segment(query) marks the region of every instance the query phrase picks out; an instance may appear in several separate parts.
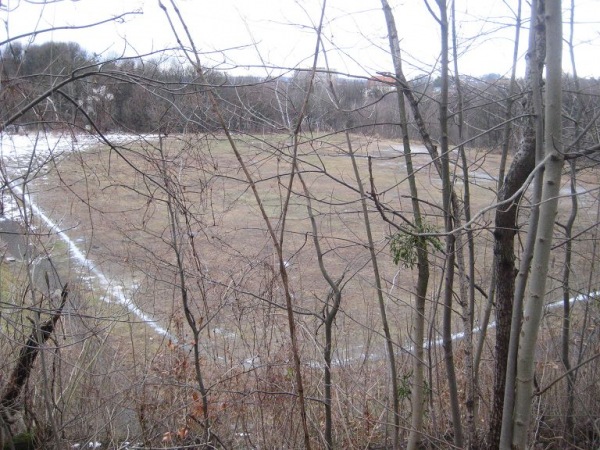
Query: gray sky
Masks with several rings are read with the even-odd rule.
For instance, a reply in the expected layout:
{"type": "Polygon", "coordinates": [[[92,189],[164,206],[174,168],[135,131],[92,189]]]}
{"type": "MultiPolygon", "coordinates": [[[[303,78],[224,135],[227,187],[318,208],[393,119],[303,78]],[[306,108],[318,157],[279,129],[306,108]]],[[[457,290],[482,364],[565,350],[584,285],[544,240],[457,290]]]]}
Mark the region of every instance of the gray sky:
{"type": "MultiPolygon", "coordinates": [[[[316,41],[315,27],[318,22],[322,0],[177,0],[198,49],[207,53],[203,58],[206,65],[220,67],[269,65],[288,67],[307,67],[311,65],[316,41]]],[[[177,45],[158,0],[61,0],[43,5],[43,0],[1,0],[0,18],[5,22],[0,40],[36,29],[67,25],[83,25],[129,11],[141,11],[139,15],[131,16],[122,23],[112,23],[88,30],[58,31],[36,37],[35,44],[51,39],[77,41],[88,50],[105,56],[141,54],[177,45]]],[[[324,40],[330,68],[362,76],[391,70],[384,19],[379,0],[328,0],[325,15],[324,40]]],[[[476,75],[489,73],[510,74],[513,47],[516,0],[457,0],[460,57],[459,64],[461,72],[476,75]]],[[[405,60],[405,71],[409,74],[430,70],[437,62],[439,51],[439,28],[422,0],[389,1],[393,5],[405,60]]],[[[576,15],[575,40],[579,75],[600,76],[600,0],[576,0],[576,15]]],[[[521,34],[520,72],[527,39],[527,28],[521,34]]],[[[565,10],[565,37],[569,32],[569,12],[565,10]]],[[[528,19],[529,7],[524,4],[523,18],[528,19]]],[[[266,74],[265,70],[253,68],[253,74],[266,74]]],[[[564,59],[565,70],[569,70],[569,59],[564,59]]],[[[322,56],[318,65],[326,66],[322,56]]],[[[171,0],[162,0],[169,7],[171,0]]],[[[571,2],[564,0],[565,9],[571,2]]],[[[236,73],[243,73],[244,69],[238,68],[236,73]]]]}

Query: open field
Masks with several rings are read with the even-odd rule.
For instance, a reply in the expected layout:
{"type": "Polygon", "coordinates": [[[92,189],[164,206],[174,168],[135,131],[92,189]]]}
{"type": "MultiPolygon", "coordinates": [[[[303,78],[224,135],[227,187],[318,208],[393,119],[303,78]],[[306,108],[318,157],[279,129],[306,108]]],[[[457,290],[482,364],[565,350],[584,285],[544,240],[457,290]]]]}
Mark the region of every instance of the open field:
{"type": "MultiPolygon", "coordinates": [[[[165,296],[156,288],[171,290],[167,267],[174,261],[164,185],[172,186],[177,203],[188,223],[180,224],[182,236],[175,236],[180,247],[193,247],[205,277],[222,289],[238,280],[262,282],[266,271],[276,273],[278,269],[272,244],[252,193],[228,144],[223,137],[198,139],[170,138],[165,141],[162,159],[157,142],[122,150],[126,161],[105,147],[69,155],[31,189],[33,198],[103,270],[112,281],[137,289],[136,301],[142,308],[167,317],[173,312],[172,302],[156,300],[165,296]]],[[[364,289],[373,290],[361,205],[351,161],[339,136],[310,140],[299,147],[300,171],[312,198],[327,268],[337,277],[348,270],[343,306],[351,315],[362,314],[372,299],[372,294],[365,296],[364,289]]],[[[237,142],[246,159],[267,214],[277,233],[283,235],[284,257],[288,263],[298,308],[310,311],[318,308],[327,291],[317,264],[302,186],[295,177],[283,225],[281,220],[291,172],[289,140],[286,136],[241,137],[237,142]]],[[[365,190],[370,192],[367,154],[372,157],[372,174],[381,203],[409,218],[411,214],[404,159],[397,142],[372,140],[355,137],[356,158],[365,190]]],[[[499,159],[498,154],[473,151],[468,152],[473,165],[469,167],[472,210],[477,213],[492,205],[495,197],[495,175],[499,159]]],[[[428,222],[441,231],[440,209],[441,183],[425,150],[416,145],[415,167],[419,169],[417,179],[428,222]]],[[[414,282],[410,269],[394,266],[390,255],[379,258],[390,301],[396,304],[401,318],[410,311],[410,295],[414,282]]],[[[491,211],[483,214],[474,222],[477,254],[478,283],[483,289],[489,280],[491,211]]],[[[393,233],[370,201],[369,208],[378,253],[388,254],[387,239],[393,233]]],[[[578,198],[583,210],[582,230],[594,222],[595,212],[587,207],[594,205],[594,190],[578,198]]],[[[584,192],[594,187],[596,174],[591,172],[580,176],[579,189],[584,192]]],[[[456,190],[462,190],[461,174],[457,173],[456,190]]],[[[445,257],[437,252],[432,255],[441,262],[445,257]]],[[[569,202],[566,197],[562,205],[565,212],[569,202]]]]}
{"type": "MultiPolygon", "coordinates": [[[[173,291],[172,265],[174,261],[165,194],[155,181],[163,185],[160,153],[155,142],[146,146],[123,151],[128,163],[106,148],[71,155],[60,161],[55,170],[36,185],[33,197],[52,217],[60,217],[60,224],[116,284],[135,287],[135,302],[144,310],[167,322],[180,307],[173,291]]],[[[242,325],[234,316],[232,298],[244,310],[271,302],[275,309],[282,304],[281,291],[269,293],[270,299],[244,298],[244,291],[260,296],[276,278],[278,270],[273,247],[251,191],[226,141],[222,138],[199,139],[192,143],[173,138],[165,142],[166,170],[173,186],[177,183],[177,200],[189,223],[180,225],[183,229],[178,245],[194,247],[204,282],[209,281],[211,293],[206,299],[211,310],[225,306],[209,325],[231,335],[242,325]]],[[[336,279],[347,271],[342,310],[348,322],[341,326],[342,333],[360,337],[351,346],[364,342],[364,330],[377,329],[374,289],[359,194],[350,159],[340,138],[331,137],[302,144],[299,149],[300,170],[312,198],[327,268],[336,279]]],[[[298,310],[311,314],[322,309],[328,290],[318,266],[302,187],[296,175],[285,217],[283,246],[298,310]]],[[[283,208],[290,176],[289,137],[269,136],[265,140],[245,136],[237,141],[247,160],[266,211],[277,232],[281,233],[283,208]]],[[[382,203],[410,218],[410,207],[404,158],[394,141],[370,141],[356,137],[356,158],[366,190],[370,192],[367,154],[371,155],[373,175],[382,203]]],[[[410,269],[394,266],[387,246],[387,238],[393,233],[370,202],[369,208],[379,259],[391,313],[395,318],[395,334],[406,340],[406,320],[411,314],[411,293],[414,282],[410,269]]],[[[475,155],[477,169],[471,173],[478,178],[472,190],[473,210],[479,211],[493,202],[495,187],[493,176],[498,155],[475,155]]],[[[438,205],[441,194],[441,184],[427,154],[419,153],[413,159],[419,168],[418,181],[425,202],[438,205]]],[[[477,231],[479,282],[483,287],[489,277],[489,230],[477,231]]],[[[429,207],[428,221],[441,230],[440,211],[429,207]]],[[[487,226],[491,215],[485,214],[478,222],[487,226]]],[[[438,252],[434,256],[439,266],[444,260],[438,252]]]]}
{"type": "MultiPolygon", "coordinates": [[[[277,403],[277,393],[291,390],[289,342],[279,265],[272,241],[249,184],[225,137],[192,135],[154,138],[114,149],[98,146],[62,155],[49,171],[29,185],[32,200],[50,216],[117,289],[181,343],[193,343],[183,307],[181,273],[185,278],[185,295],[189,297],[190,312],[203,328],[199,340],[205,373],[216,415],[216,426],[240,434],[239,443],[255,438],[269,446],[271,430],[284,429],[289,407],[277,403]],[[269,411],[259,430],[257,416],[264,406],[269,411]],[[256,396],[257,391],[273,395],[256,396]]],[[[292,293],[310,398],[322,396],[323,339],[322,314],[330,305],[329,288],[320,270],[307,206],[309,197],[326,268],[333,280],[342,278],[343,296],[335,327],[336,399],[346,427],[348,445],[381,440],[385,430],[386,369],[384,344],[358,184],[344,136],[305,137],[294,161],[289,135],[239,136],[234,138],[255,184],[267,218],[281,244],[292,293]],[[364,435],[352,437],[351,427],[359,428],[364,435]]],[[[194,383],[187,348],[175,346],[136,319],[123,305],[113,302],[92,275],[68,258],[69,248],[43,223],[38,224],[42,241],[69,281],[81,287],[65,326],[74,336],[97,335],[96,349],[80,349],[85,358],[104,360],[106,373],[116,374],[104,381],[122,387],[135,386],[124,407],[127,427],[156,436],[183,423],[177,407],[194,416],[198,401],[192,395],[194,383]],[[141,383],[144,371],[135,366],[151,367],[151,378],[141,383]]],[[[372,201],[368,201],[369,214],[390,324],[399,357],[399,371],[409,384],[415,269],[393,264],[388,242],[394,231],[382,218],[372,201]]],[[[371,177],[381,204],[398,214],[387,218],[400,225],[412,216],[404,155],[398,142],[352,136],[352,146],[363,187],[371,195],[371,177]]],[[[485,304],[491,276],[493,209],[483,212],[494,203],[499,159],[498,154],[472,148],[468,153],[473,225],[476,255],[477,318],[485,304]]],[[[427,225],[443,231],[441,212],[441,182],[425,150],[415,144],[413,160],[427,225]]],[[[579,174],[580,212],[577,233],[591,233],[596,220],[598,173],[589,169],[579,174]]],[[[430,245],[432,263],[427,322],[430,341],[439,339],[441,308],[438,304],[445,255],[430,245]]],[[[575,242],[572,283],[575,292],[588,289],[593,272],[586,239],[575,242]]],[[[560,299],[562,264],[561,236],[557,235],[549,299],[560,299]]],[[[430,384],[441,399],[446,388],[438,376],[431,375],[430,384]]],[[[462,170],[457,162],[455,188],[460,194],[464,188],[462,170]]],[[[433,370],[442,362],[441,352],[433,349],[430,363],[433,370]]],[[[569,198],[561,200],[560,223],[568,216],[569,198]]],[[[491,384],[485,362],[490,347],[486,347],[481,378],[491,384]]],[[[456,332],[463,330],[458,318],[454,326],[456,332]]],[[[285,436],[290,443],[299,437],[285,436]]]]}

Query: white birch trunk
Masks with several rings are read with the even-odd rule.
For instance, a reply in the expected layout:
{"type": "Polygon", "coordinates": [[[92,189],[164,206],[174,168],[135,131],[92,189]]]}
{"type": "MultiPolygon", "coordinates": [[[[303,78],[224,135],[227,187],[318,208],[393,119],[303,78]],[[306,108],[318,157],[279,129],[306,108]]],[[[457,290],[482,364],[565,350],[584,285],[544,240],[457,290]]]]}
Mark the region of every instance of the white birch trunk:
{"type": "Polygon", "coordinates": [[[561,117],[562,95],[561,85],[562,69],[562,24],[560,0],[546,0],[546,36],[547,42],[546,65],[546,95],[544,144],[547,160],[544,171],[542,200],[533,258],[529,291],[525,307],[518,358],[514,421],[513,449],[525,449],[527,445],[533,390],[533,383],[535,364],[535,349],[543,312],[549,261],[562,172],[564,160],[561,145],[561,117]]]}

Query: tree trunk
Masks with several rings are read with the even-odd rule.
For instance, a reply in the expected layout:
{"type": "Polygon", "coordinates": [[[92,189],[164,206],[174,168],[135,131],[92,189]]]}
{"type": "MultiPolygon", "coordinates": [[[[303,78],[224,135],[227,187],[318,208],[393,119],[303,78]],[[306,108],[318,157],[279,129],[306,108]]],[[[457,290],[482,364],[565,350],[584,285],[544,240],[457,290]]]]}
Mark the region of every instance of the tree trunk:
{"type": "Polygon", "coordinates": [[[453,233],[454,223],[454,214],[458,214],[458,210],[453,211],[451,200],[452,196],[452,185],[449,160],[448,125],[448,81],[449,61],[448,26],[446,0],[438,0],[438,6],[440,14],[439,19],[441,38],[441,91],[439,107],[439,114],[441,154],[440,156],[444,221],[446,236],[446,262],[444,284],[444,304],[442,328],[444,357],[450,400],[450,406],[454,436],[454,444],[459,448],[463,447],[463,436],[460,407],[458,396],[458,390],[454,360],[452,336],[452,325],[454,285],[456,238],[453,233]]]}
{"type": "MultiPolygon", "coordinates": [[[[514,394],[516,378],[518,345],[520,336],[519,331],[521,326],[523,303],[535,241],[535,231],[538,225],[539,217],[539,203],[541,196],[543,174],[539,171],[535,176],[531,201],[532,205],[525,248],[521,256],[521,262],[516,281],[513,303],[510,333],[507,358],[503,408],[502,412],[500,436],[500,449],[509,449],[512,438],[512,418],[514,406],[514,394]]],[[[532,128],[528,133],[534,133],[535,138],[535,160],[536,166],[543,160],[543,128],[542,79],[543,55],[545,51],[545,36],[539,31],[545,29],[542,24],[537,27],[530,29],[528,57],[528,77],[531,93],[530,97],[532,105],[530,109],[534,112],[535,119],[529,122],[532,128]]],[[[543,3],[535,0],[532,3],[531,13],[537,22],[543,24],[543,3]]]]}
{"type": "Polygon", "coordinates": [[[466,430],[466,449],[474,448],[476,441],[476,382],[474,366],[473,337],[475,302],[475,253],[473,231],[469,224],[471,220],[471,207],[470,178],[465,147],[463,143],[464,139],[464,128],[465,124],[463,112],[464,106],[461,80],[458,65],[458,43],[456,25],[456,15],[455,0],[452,0],[452,41],[454,65],[454,80],[457,98],[457,122],[459,146],[458,150],[461,158],[463,182],[463,207],[466,225],[466,234],[468,257],[466,265],[463,250],[463,232],[457,233],[456,253],[459,278],[460,298],[459,302],[461,306],[464,337],[464,356],[465,360],[464,369],[465,382],[466,430]]]}
{"type": "MultiPolygon", "coordinates": [[[[417,249],[417,280],[415,288],[415,317],[412,332],[412,336],[414,348],[413,369],[413,376],[411,394],[411,427],[408,440],[407,449],[412,450],[418,448],[421,440],[425,405],[424,362],[425,314],[426,298],[429,281],[429,263],[425,240],[418,240],[422,244],[417,249]]],[[[413,167],[410,143],[408,132],[407,116],[403,92],[404,88],[398,81],[397,86],[397,96],[404,155],[405,159],[414,219],[417,230],[423,229],[423,222],[420,207],[418,190],[413,167]]],[[[398,35],[393,15],[387,0],[381,0],[387,26],[389,42],[396,80],[404,80],[398,35]]]]}
{"type": "MultiPolygon", "coordinates": [[[[496,328],[494,387],[488,441],[489,448],[498,448],[503,425],[505,392],[512,399],[512,394],[505,391],[507,376],[510,381],[514,376],[514,368],[507,374],[508,359],[511,343],[511,328],[514,319],[517,326],[521,318],[513,318],[515,287],[515,282],[518,272],[515,266],[514,242],[517,231],[517,221],[518,205],[521,197],[520,194],[509,207],[503,206],[496,210],[494,238],[494,252],[496,279],[496,328]]],[[[498,195],[499,200],[510,198],[523,184],[535,166],[536,160],[536,146],[540,137],[535,120],[530,118],[526,121],[523,139],[520,148],[513,161],[498,195]]],[[[527,62],[527,84],[531,91],[538,91],[541,84],[541,67],[544,48],[544,39],[540,37],[540,26],[530,28],[529,46],[527,62]]],[[[531,93],[525,97],[525,105],[528,112],[535,113],[536,100],[531,93]]],[[[535,0],[532,5],[531,18],[539,24],[541,17],[537,8],[538,4],[535,0]]],[[[527,270],[522,270],[520,275],[526,278],[527,270]]],[[[514,338],[518,338],[518,334],[513,334],[514,338]]],[[[511,411],[513,405],[508,405],[511,411]]],[[[519,342],[514,341],[513,346],[519,342]]]]}
{"type": "MultiPolygon", "coordinates": [[[[567,400],[567,408],[565,414],[564,435],[568,443],[573,442],[574,416],[574,402],[576,378],[576,372],[571,372],[570,338],[571,334],[571,309],[570,299],[571,295],[570,278],[572,270],[572,243],[573,228],[578,212],[578,202],[576,184],[576,160],[570,160],[569,165],[571,177],[570,181],[571,193],[571,213],[565,227],[565,261],[562,284],[563,292],[563,316],[561,356],[565,369],[568,373],[566,390],[567,400]]],[[[576,96],[571,114],[574,121],[574,135],[579,137],[580,129],[580,122],[582,114],[581,91],[575,60],[574,48],[575,8],[574,0],[571,0],[570,13],[570,28],[568,44],[576,96]]],[[[577,145],[570,151],[577,152],[579,146],[577,145]]]]}
{"type": "Polygon", "coordinates": [[[534,358],[536,344],[543,311],[550,254],[554,228],[554,223],[557,210],[561,176],[564,163],[561,139],[562,126],[561,119],[562,95],[562,21],[560,0],[546,0],[546,8],[545,12],[547,52],[546,57],[546,94],[544,144],[546,159],[539,224],[537,229],[529,291],[524,313],[518,359],[514,420],[513,447],[517,449],[525,449],[527,444],[533,389],[535,362],[534,358]]]}
{"type": "Polygon", "coordinates": [[[49,338],[53,332],[57,322],[60,318],[68,296],[68,285],[64,285],[61,294],[61,303],[51,318],[39,327],[34,327],[26,343],[21,349],[15,368],[12,371],[0,400],[0,410],[3,416],[5,415],[7,410],[14,409],[18,398],[24,386],[30,377],[33,366],[42,346],[49,338]]]}
{"type": "Polygon", "coordinates": [[[342,291],[340,286],[344,276],[343,274],[337,281],[333,280],[325,266],[323,255],[319,239],[318,227],[312,205],[310,193],[302,175],[298,170],[298,176],[301,183],[306,200],[306,204],[308,215],[310,221],[315,249],[321,274],[330,287],[330,291],[328,295],[323,309],[322,318],[325,329],[325,341],[323,350],[324,366],[324,375],[323,373],[324,387],[325,431],[325,444],[327,449],[334,449],[333,432],[332,393],[332,379],[331,368],[333,345],[333,326],[341,303],[342,291]]]}
{"type": "Polygon", "coordinates": [[[346,142],[351,160],[360,195],[367,242],[371,257],[371,261],[376,289],[385,341],[391,381],[391,387],[392,405],[394,417],[393,422],[394,426],[392,438],[394,450],[399,449],[400,409],[398,394],[398,378],[392,339],[387,318],[387,314],[383,294],[383,290],[377,257],[373,240],[365,193],[355,156],[349,133],[350,132],[346,132],[346,142]]]}
{"type": "MultiPolygon", "coordinates": [[[[488,445],[492,448],[498,448],[502,417],[507,360],[510,336],[515,280],[517,273],[515,265],[514,243],[517,230],[516,220],[520,195],[510,205],[501,207],[496,210],[494,237],[494,255],[496,262],[496,321],[495,368],[493,399],[488,440],[488,445]]],[[[531,129],[528,129],[523,144],[514,158],[499,197],[503,200],[511,197],[523,184],[534,167],[535,157],[535,139],[531,129]]]]}

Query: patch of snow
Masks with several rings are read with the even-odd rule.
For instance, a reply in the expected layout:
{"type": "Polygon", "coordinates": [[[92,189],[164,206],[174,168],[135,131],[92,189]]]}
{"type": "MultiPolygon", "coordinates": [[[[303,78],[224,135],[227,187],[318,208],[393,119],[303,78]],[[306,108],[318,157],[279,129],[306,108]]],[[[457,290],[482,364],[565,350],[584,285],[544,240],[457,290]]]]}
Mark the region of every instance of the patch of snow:
{"type": "Polygon", "coordinates": [[[220,335],[227,339],[231,339],[236,337],[236,334],[227,330],[223,328],[218,327],[214,327],[216,328],[213,328],[213,333],[217,335],[220,335]]]}
{"type": "MultiPolygon", "coordinates": [[[[48,226],[50,230],[55,232],[60,239],[67,244],[71,253],[71,257],[96,277],[102,287],[111,293],[112,299],[119,304],[126,307],[133,315],[143,322],[148,324],[155,332],[177,342],[177,339],[173,336],[165,329],[158,325],[157,322],[135,305],[123,292],[122,285],[113,286],[112,282],[100,271],[93,262],[86,257],[73,240],[63,231],[34,203],[29,198],[27,204],[35,214],[48,226]]],[[[19,188],[14,188],[18,195],[23,195],[19,188]]]]}
{"type": "Polygon", "coordinates": [[[497,177],[494,176],[486,172],[478,171],[472,171],[474,172],[470,172],[469,176],[473,179],[477,181],[481,180],[482,181],[497,181],[497,177]]]}
{"type": "MultiPolygon", "coordinates": [[[[361,352],[354,356],[349,356],[342,358],[336,358],[332,359],[332,366],[343,366],[367,360],[374,361],[378,361],[386,358],[385,351],[379,353],[372,352],[368,354],[361,352]]],[[[569,299],[570,304],[572,305],[578,302],[584,302],[600,298],[600,291],[594,291],[587,294],[580,294],[569,299]]],[[[440,347],[443,343],[443,339],[439,338],[431,342],[427,342],[423,344],[423,348],[428,349],[434,347],[440,347]]],[[[304,364],[312,369],[322,369],[325,364],[321,361],[312,360],[304,364]]],[[[546,311],[563,306],[563,300],[559,300],[554,302],[549,303],[544,306],[544,310],[546,311]]],[[[465,337],[465,333],[461,331],[451,335],[452,341],[459,341],[465,337]]],[[[407,348],[400,348],[403,353],[414,353],[414,345],[407,348]]],[[[493,320],[487,327],[488,330],[494,329],[497,323],[493,320]]],[[[480,333],[482,328],[476,327],[471,331],[475,334],[480,333]]],[[[253,359],[246,359],[243,364],[244,368],[253,359]]],[[[361,346],[359,346],[356,350],[360,350],[361,346]]]]}
{"type": "MultiPolygon", "coordinates": [[[[576,185],[575,189],[576,193],[576,195],[588,194],[591,190],[586,188],[585,187],[580,185],[576,185]]],[[[567,186],[560,189],[560,195],[567,196],[571,196],[571,190],[570,186],[567,186]]]]}
{"type": "MultiPolygon", "coordinates": [[[[20,174],[28,170],[37,170],[54,158],[60,157],[64,154],[85,149],[104,142],[98,136],[89,134],[50,133],[10,134],[0,133],[0,155],[8,172],[12,174],[20,174]]],[[[107,139],[113,143],[122,144],[132,140],[130,136],[119,134],[108,134],[107,139]]]]}
{"type": "Polygon", "coordinates": [[[246,359],[241,362],[242,367],[246,370],[254,369],[259,367],[261,362],[260,357],[257,355],[246,359]]]}
{"type": "MultiPolygon", "coordinates": [[[[163,328],[151,317],[135,305],[132,300],[125,295],[122,286],[113,284],[91,260],[87,258],[75,242],[60,228],[58,224],[51,220],[21,187],[22,179],[19,175],[23,175],[32,168],[37,168],[54,158],[68,152],[84,150],[90,146],[103,143],[96,135],[75,135],[68,133],[62,133],[14,134],[0,133],[0,156],[3,160],[8,173],[15,178],[7,181],[14,194],[22,199],[23,203],[36,215],[64,242],[68,245],[71,256],[78,264],[92,275],[106,291],[113,301],[127,308],[135,317],[149,326],[157,333],[168,338],[173,342],[177,342],[176,338],[163,328]]],[[[124,134],[111,134],[106,136],[112,143],[121,145],[143,140],[153,139],[153,136],[134,137],[124,134]]],[[[5,217],[21,216],[20,209],[16,203],[9,200],[5,204],[5,217]]],[[[107,297],[103,296],[103,300],[107,301],[107,297]]]]}
{"type": "MultiPolygon", "coordinates": [[[[428,155],[429,153],[426,147],[422,145],[418,144],[417,145],[413,144],[411,146],[411,154],[414,155],[428,155]]],[[[403,153],[404,149],[403,150],[403,145],[394,145],[390,147],[395,151],[403,153]]]]}

